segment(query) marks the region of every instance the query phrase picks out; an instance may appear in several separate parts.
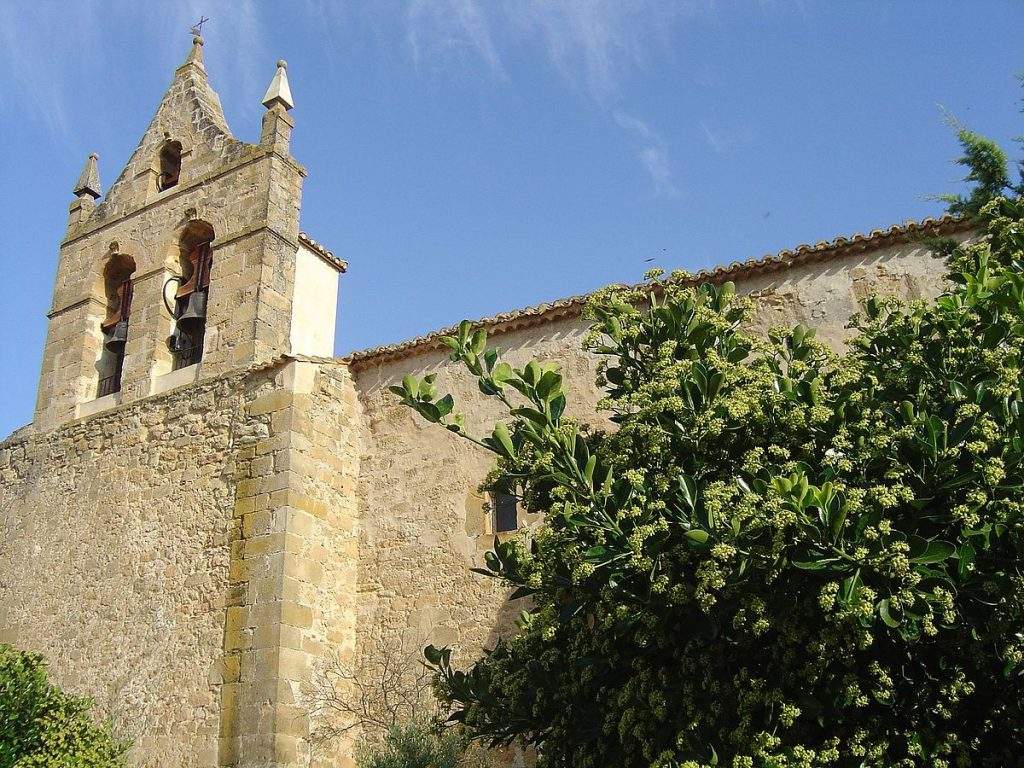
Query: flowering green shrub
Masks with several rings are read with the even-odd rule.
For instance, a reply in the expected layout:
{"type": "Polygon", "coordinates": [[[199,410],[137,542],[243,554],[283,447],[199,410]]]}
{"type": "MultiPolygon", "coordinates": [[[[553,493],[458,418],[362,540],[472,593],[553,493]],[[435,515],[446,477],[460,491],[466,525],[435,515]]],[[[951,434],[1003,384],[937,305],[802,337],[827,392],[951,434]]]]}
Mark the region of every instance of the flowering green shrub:
{"type": "Polygon", "coordinates": [[[598,380],[607,395],[599,406],[616,428],[590,431],[567,417],[561,376],[553,365],[509,366],[468,323],[447,344],[489,396],[504,402],[510,416],[484,438],[469,435],[450,395],[439,397],[432,377],[407,379],[393,391],[425,418],[483,446],[499,457],[487,484],[518,487],[526,509],[544,513],[544,523],[529,540],[496,542],[483,571],[510,584],[513,599],[530,597],[518,636],[504,639],[467,670],[452,669],[449,649],[427,648],[440,694],[472,735],[500,744],[519,739],[541,747],[543,766],[602,768],[606,766],[913,768],[1024,766],[1024,582],[1022,552],[1024,429],[1024,204],[1000,198],[982,206],[976,217],[982,236],[970,245],[947,245],[949,290],[932,303],[871,299],[852,323],[856,334],[845,353],[834,353],[802,326],[757,338],[742,329],[752,304],[730,285],[694,285],[683,275],[638,288],[605,290],[591,302],[589,349],[604,358],[598,380]]]}
{"type": "Polygon", "coordinates": [[[123,765],[123,757],[128,745],[113,738],[107,725],[97,725],[90,715],[91,701],[65,694],[47,680],[46,667],[41,656],[16,650],[10,646],[0,644],[0,768],[117,768],[123,765]]]}

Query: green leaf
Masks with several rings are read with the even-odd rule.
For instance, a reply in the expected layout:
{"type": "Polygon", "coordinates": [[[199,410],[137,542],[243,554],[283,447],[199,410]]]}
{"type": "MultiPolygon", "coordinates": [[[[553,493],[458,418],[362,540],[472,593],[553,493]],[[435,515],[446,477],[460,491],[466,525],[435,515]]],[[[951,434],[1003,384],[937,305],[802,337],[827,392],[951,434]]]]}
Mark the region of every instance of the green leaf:
{"type": "Polygon", "coordinates": [[[907,423],[913,422],[915,414],[914,404],[907,400],[901,402],[900,408],[902,416],[907,423]]]}
{"type": "Polygon", "coordinates": [[[447,416],[452,410],[454,406],[454,402],[452,394],[446,395],[435,404],[441,417],[447,416]]]}
{"type": "Polygon", "coordinates": [[[527,407],[520,407],[512,410],[511,412],[513,415],[525,418],[543,428],[548,427],[548,420],[546,415],[535,409],[527,407]]]}
{"type": "Polygon", "coordinates": [[[491,373],[492,380],[499,386],[510,379],[515,375],[513,368],[506,362],[502,361],[497,364],[491,373]]]}
{"type": "Polygon", "coordinates": [[[484,353],[486,347],[487,335],[485,330],[481,328],[475,331],[470,342],[470,348],[475,354],[480,355],[484,353]]]}
{"type": "Polygon", "coordinates": [[[608,496],[611,494],[613,485],[613,471],[611,467],[609,467],[602,484],[602,488],[601,492],[603,496],[608,496]]]}
{"type": "Polygon", "coordinates": [[[439,666],[442,659],[441,649],[431,644],[426,646],[423,651],[424,656],[426,660],[430,665],[435,667],[439,666]]]}
{"type": "Polygon", "coordinates": [[[489,349],[484,353],[485,367],[488,372],[492,371],[498,358],[498,352],[494,349],[489,349]]]}
{"type": "Polygon", "coordinates": [[[696,484],[693,478],[686,474],[679,474],[678,482],[682,496],[684,502],[690,510],[695,509],[697,500],[697,493],[696,484]]]}
{"type": "Polygon", "coordinates": [[[953,556],[956,552],[956,548],[950,543],[943,541],[927,541],[915,536],[910,539],[910,562],[915,563],[935,563],[943,561],[953,556]]]}
{"type": "Polygon", "coordinates": [[[813,571],[824,570],[834,563],[836,559],[823,559],[807,560],[792,560],[791,562],[793,566],[801,570],[813,571]]]}
{"type": "Polygon", "coordinates": [[[705,544],[709,538],[709,534],[705,531],[698,529],[692,529],[685,532],[685,536],[692,541],[701,544],[705,544]]]}
{"type": "Polygon", "coordinates": [[[841,503],[839,499],[834,499],[831,505],[832,508],[829,515],[829,528],[833,542],[838,540],[839,536],[843,529],[849,509],[849,504],[841,503]]]}
{"type": "Polygon", "coordinates": [[[560,394],[553,398],[548,406],[552,422],[557,425],[560,421],[561,417],[564,412],[566,405],[566,399],[564,394],[560,394]]]}
{"type": "Polygon", "coordinates": [[[900,626],[900,622],[896,621],[891,615],[890,610],[890,603],[889,599],[883,599],[878,603],[877,608],[880,616],[882,620],[888,627],[893,628],[900,626]]]}
{"type": "Polygon", "coordinates": [[[966,579],[970,573],[971,565],[975,562],[976,556],[976,551],[973,545],[969,541],[965,541],[958,550],[958,575],[961,580],[966,579]]]}
{"type": "Polygon", "coordinates": [[[408,374],[402,378],[402,386],[409,397],[414,397],[418,391],[419,387],[419,382],[412,374],[408,374]]]}
{"type": "Polygon", "coordinates": [[[489,550],[484,555],[485,564],[491,572],[498,572],[501,567],[501,562],[496,553],[489,550]]]}
{"type": "Polygon", "coordinates": [[[543,374],[537,384],[536,389],[538,397],[543,401],[547,401],[559,393],[562,381],[562,376],[553,371],[548,371],[543,374]]]}
{"type": "Polygon", "coordinates": [[[504,422],[499,421],[495,426],[492,435],[497,444],[501,448],[501,452],[509,459],[515,459],[515,450],[507,427],[504,422]]]}
{"type": "Polygon", "coordinates": [[[536,386],[541,376],[541,371],[540,367],[536,361],[530,361],[523,370],[522,378],[528,385],[536,386]]]}

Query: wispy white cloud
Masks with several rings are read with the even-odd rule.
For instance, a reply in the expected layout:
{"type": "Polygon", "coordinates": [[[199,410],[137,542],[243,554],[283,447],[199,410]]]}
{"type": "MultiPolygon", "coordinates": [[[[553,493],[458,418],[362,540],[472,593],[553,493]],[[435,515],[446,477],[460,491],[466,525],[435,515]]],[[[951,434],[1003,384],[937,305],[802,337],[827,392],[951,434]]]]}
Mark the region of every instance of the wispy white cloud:
{"type": "Polygon", "coordinates": [[[472,67],[474,57],[494,73],[505,75],[503,59],[519,49],[540,48],[556,72],[569,84],[603,105],[615,100],[634,71],[644,63],[654,48],[664,44],[670,26],[681,18],[714,13],[714,0],[495,0],[406,0],[406,36],[415,62],[423,65],[431,55],[441,64],[455,53],[457,62],[472,67]]]}
{"type": "MultiPolygon", "coordinates": [[[[416,70],[436,75],[455,69],[508,83],[511,61],[532,56],[547,63],[554,76],[620,127],[660,194],[675,191],[668,145],[633,109],[624,109],[631,79],[659,49],[665,46],[669,28],[681,19],[714,12],[714,0],[390,0],[382,5],[353,6],[318,0],[307,0],[296,8],[318,19],[318,25],[349,26],[355,13],[368,17],[375,28],[390,27],[375,43],[382,48],[393,46],[396,35],[416,70]]],[[[170,73],[187,51],[189,26],[203,14],[212,18],[205,28],[207,62],[229,110],[247,119],[259,111],[259,98],[272,72],[273,55],[267,49],[259,4],[253,0],[183,0],[173,3],[138,4],[122,0],[82,0],[76,3],[0,4],[0,60],[11,81],[0,91],[0,104],[10,111],[28,112],[66,145],[75,143],[66,108],[84,61],[98,68],[126,38],[145,40],[149,56],[170,73]]]]}
{"type": "Polygon", "coordinates": [[[55,138],[67,142],[71,134],[66,106],[68,91],[67,67],[75,60],[87,59],[99,47],[100,29],[91,8],[78,4],[55,6],[7,3],[0,5],[0,63],[6,73],[6,86],[0,90],[0,103],[6,111],[18,111],[30,119],[38,120],[55,138]],[[75,41],[73,46],[68,46],[69,39],[75,41]]]}
{"type": "Polygon", "coordinates": [[[668,29],[682,17],[715,12],[711,0],[535,0],[406,0],[406,37],[416,66],[440,69],[450,65],[484,69],[501,80],[507,79],[505,61],[537,48],[563,82],[605,113],[626,133],[658,196],[677,194],[667,143],[647,122],[619,107],[631,77],[665,40],[668,29]]]}
{"type": "Polygon", "coordinates": [[[479,56],[494,74],[503,75],[504,69],[491,33],[491,24],[482,5],[474,0],[410,0],[406,14],[407,27],[406,38],[410,47],[414,63],[418,66],[454,56],[464,62],[468,54],[479,56]]]}
{"type": "Polygon", "coordinates": [[[622,82],[628,75],[632,67],[642,59],[644,51],[643,30],[630,20],[629,2],[604,2],[606,1],[553,3],[533,0],[512,13],[512,20],[521,28],[539,35],[551,62],[566,81],[583,89],[598,102],[605,103],[616,95],[622,82]]]}
{"type": "MultiPolygon", "coordinates": [[[[86,0],[73,3],[0,3],[0,63],[7,77],[0,92],[0,106],[38,121],[53,138],[70,147],[78,137],[67,112],[74,88],[82,86],[80,75],[84,67],[110,70],[113,50],[124,50],[124,39],[144,40],[149,56],[165,68],[169,75],[188,52],[189,28],[203,13],[212,19],[203,31],[209,42],[206,59],[215,59],[218,76],[232,83],[231,93],[238,96],[240,105],[254,100],[254,111],[259,109],[259,96],[273,72],[273,58],[264,54],[258,9],[254,0],[186,0],[176,3],[143,4],[86,0]]],[[[104,77],[109,89],[123,73],[112,72],[104,77]]]]}
{"type": "Polygon", "coordinates": [[[679,192],[674,182],[668,147],[660,135],[641,119],[621,111],[614,111],[613,116],[616,123],[625,131],[630,134],[637,146],[637,156],[649,176],[656,195],[674,196],[679,192]]]}
{"type": "Polygon", "coordinates": [[[701,120],[698,125],[707,144],[716,154],[723,155],[729,154],[739,147],[751,143],[755,138],[755,131],[748,126],[742,126],[729,128],[721,127],[714,127],[705,120],[701,120]]]}

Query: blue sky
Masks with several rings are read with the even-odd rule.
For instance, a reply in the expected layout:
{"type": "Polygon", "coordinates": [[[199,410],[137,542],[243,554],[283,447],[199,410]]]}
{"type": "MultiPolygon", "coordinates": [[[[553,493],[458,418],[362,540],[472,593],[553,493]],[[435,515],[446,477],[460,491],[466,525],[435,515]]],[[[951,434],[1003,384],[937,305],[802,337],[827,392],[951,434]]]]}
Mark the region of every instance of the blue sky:
{"type": "Polygon", "coordinates": [[[49,299],[72,186],[88,153],[99,152],[103,184],[111,183],[132,151],[189,45],[189,24],[205,13],[206,65],[236,137],[254,142],[258,138],[262,95],[279,57],[286,57],[295,101],[293,153],[311,171],[304,188],[302,227],[351,263],[340,290],[337,353],[392,342],[457,321],[594,289],[608,282],[637,280],[650,265],[695,269],[942,212],[927,195],[957,189],[961,171],[950,163],[957,149],[942,110],[1008,145],[1024,128],[1015,73],[1024,70],[1019,40],[1024,4],[1013,0],[866,2],[659,0],[381,0],[377,2],[61,2],[0,0],[0,160],[3,296],[0,306],[0,366],[5,373],[0,436],[31,419],[49,299]]]}

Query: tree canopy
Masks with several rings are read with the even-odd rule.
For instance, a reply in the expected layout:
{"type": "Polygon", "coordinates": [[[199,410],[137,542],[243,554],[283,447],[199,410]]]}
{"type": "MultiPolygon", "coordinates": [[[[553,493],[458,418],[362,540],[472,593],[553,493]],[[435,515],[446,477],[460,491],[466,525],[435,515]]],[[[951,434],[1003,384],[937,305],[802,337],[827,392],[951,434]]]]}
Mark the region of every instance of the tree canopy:
{"type": "Polygon", "coordinates": [[[121,768],[128,745],[112,737],[109,725],[97,723],[90,714],[91,702],[86,698],[69,695],[48,681],[45,663],[41,655],[19,651],[11,646],[0,644],[0,768],[121,768]]]}

